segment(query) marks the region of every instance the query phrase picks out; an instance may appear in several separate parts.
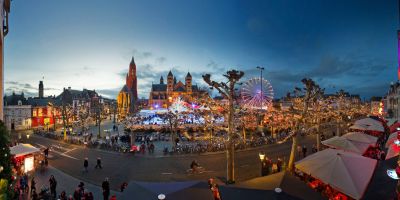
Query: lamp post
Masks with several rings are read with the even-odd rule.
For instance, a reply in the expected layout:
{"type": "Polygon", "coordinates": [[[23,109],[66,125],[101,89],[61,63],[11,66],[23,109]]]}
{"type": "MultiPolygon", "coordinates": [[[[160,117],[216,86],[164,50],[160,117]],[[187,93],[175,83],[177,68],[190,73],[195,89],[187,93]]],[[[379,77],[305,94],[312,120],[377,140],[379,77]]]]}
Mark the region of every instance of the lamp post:
{"type": "Polygon", "coordinates": [[[263,92],[262,83],[263,79],[262,75],[264,68],[264,67],[257,66],[256,68],[260,70],[260,87],[261,103],[261,111],[263,108],[263,92]]]}

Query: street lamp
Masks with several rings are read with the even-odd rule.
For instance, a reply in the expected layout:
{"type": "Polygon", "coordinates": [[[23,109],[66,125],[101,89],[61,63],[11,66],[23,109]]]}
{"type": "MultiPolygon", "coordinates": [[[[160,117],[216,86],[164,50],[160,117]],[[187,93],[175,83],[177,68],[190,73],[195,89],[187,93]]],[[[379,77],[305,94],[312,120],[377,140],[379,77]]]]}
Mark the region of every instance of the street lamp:
{"type": "Polygon", "coordinates": [[[262,82],[263,80],[262,73],[264,69],[264,67],[257,66],[256,68],[260,70],[260,88],[261,102],[261,109],[263,109],[263,93],[262,82]]]}
{"type": "Polygon", "coordinates": [[[259,157],[261,162],[265,159],[265,154],[263,153],[259,153],[259,157]]]}

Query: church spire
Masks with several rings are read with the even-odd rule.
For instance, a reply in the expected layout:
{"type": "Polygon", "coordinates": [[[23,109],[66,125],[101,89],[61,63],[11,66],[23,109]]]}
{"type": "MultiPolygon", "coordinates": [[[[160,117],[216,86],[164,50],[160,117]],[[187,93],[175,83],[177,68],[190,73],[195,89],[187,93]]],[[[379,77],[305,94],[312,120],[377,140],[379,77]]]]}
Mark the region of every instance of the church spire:
{"type": "Polygon", "coordinates": [[[134,57],[133,55],[130,63],[131,64],[135,64],[134,57]]]}

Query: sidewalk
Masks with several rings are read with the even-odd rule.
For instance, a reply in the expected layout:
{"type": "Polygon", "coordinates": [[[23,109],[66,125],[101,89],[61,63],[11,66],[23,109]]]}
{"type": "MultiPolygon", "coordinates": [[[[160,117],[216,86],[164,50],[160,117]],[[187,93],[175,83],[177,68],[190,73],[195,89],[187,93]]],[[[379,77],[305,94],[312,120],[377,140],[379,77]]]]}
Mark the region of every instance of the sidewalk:
{"type": "MultiPolygon", "coordinates": [[[[34,173],[36,184],[37,191],[39,192],[43,185],[44,186],[48,188],[49,186],[49,179],[52,174],[55,178],[57,182],[57,187],[56,191],[58,196],[62,191],[66,191],[67,195],[67,196],[72,195],[75,190],[80,182],[82,181],[62,172],[54,167],[48,166],[46,170],[42,173],[41,173],[39,169],[34,173]]],[[[85,192],[91,192],[93,193],[94,199],[103,199],[102,192],[102,188],[99,186],[88,183],[87,183],[83,181],[85,185],[85,192]]],[[[118,200],[122,193],[111,190],[111,194],[110,197],[115,194],[118,200]]],[[[29,178],[29,183],[30,185],[31,176],[29,178]]],[[[98,184],[101,185],[101,183],[98,184]]]]}

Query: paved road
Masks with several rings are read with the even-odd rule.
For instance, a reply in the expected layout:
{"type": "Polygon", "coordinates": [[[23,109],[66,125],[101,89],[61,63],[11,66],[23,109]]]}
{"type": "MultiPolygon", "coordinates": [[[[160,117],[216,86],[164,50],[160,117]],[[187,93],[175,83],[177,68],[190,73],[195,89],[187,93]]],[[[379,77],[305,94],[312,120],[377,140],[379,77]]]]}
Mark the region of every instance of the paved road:
{"type": "MultiPolygon", "coordinates": [[[[226,174],[226,162],[225,153],[213,153],[202,155],[191,155],[162,157],[144,156],[103,151],[67,144],[35,135],[30,137],[28,142],[37,146],[51,146],[52,148],[49,161],[50,165],[72,176],[87,182],[99,185],[105,177],[109,177],[112,188],[117,189],[122,182],[131,180],[150,181],[172,181],[195,180],[205,180],[211,177],[219,178],[223,180],[226,174]],[[185,173],[192,160],[196,159],[206,170],[204,173],[194,175],[185,173]],[[88,173],[82,173],[83,165],[83,161],[85,157],[89,157],[89,167],[90,169],[88,173]],[[97,157],[101,157],[104,169],[94,169],[97,157]]],[[[260,169],[258,153],[262,151],[270,158],[275,159],[279,156],[287,160],[290,152],[291,144],[291,140],[285,143],[279,144],[269,145],[255,149],[236,152],[235,163],[236,181],[243,181],[260,176],[260,169]]],[[[306,136],[301,138],[299,144],[308,146],[309,150],[315,142],[315,136],[306,136]]]]}

